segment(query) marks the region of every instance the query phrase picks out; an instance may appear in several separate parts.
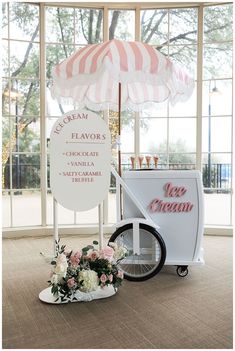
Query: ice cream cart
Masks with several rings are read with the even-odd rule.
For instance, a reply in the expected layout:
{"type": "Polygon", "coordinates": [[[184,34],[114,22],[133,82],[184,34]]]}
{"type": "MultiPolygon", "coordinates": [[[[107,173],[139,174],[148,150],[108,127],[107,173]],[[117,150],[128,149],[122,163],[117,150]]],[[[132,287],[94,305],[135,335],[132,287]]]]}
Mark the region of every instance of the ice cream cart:
{"type": "MultiPolygon", "coordinates": [[[[148,44],[139,42],[129,42],[113,39],[104,43],[87,45],[71,55],[53,69],[53,85],[51,89],[52,96],[60,102],[64,99],[68,101],[72,100],[79,108],[86,108],[93,111],[103,111],[110,110],[118,112],[118,136],[117,141],[119,174],[112,168],[112,174],[116,177],[117,201],[117,224],[110,241],[119,241],[128,248],[130,255],[122,265],[126,278],[133,280],[142,280],[147,279],[159,272],[164,264],[177,264],[177,271],[180,276],[184,276],[188,273],[187,266],[191,264],[199,264],[203,263],[201,251],[201,240],[203,228],[203,211],[202,188],[200,181],[200,174],[196,172],[180,173],[161,171],[132,171],[121,174],[121,147],[120,143],[121,129],[121,112],[129,109],[136,112],[140,112],[146,107],[159,104],[167,100],[172,106],[179,102],[183,102],[191,97],[194,87],[194,79],[189,76],[187,72],[177,64],[148,44]],[[185,208],[187,202],[191,204],[185,208]]],[[[102,242],[102,211],[99,210],[99,227],[100,239],[102,242]]],[[[108,119],[107,111],[104,117],[108,119]]]]}
{"type": "MultiPolygon", "coordinates": [[[[125,277],[130,280],[140,281],[148,279],[160,271],[163,265],[177,265],[177,274],[182,277],[188,275],[188,265],[202,265],[204,262],[202,244],[204,211],[202,182],[200,171],[179,170],[175,171],[171,170],[142,170],[124,171],[119,184],[123,187],[123,220],[117,223],[117,228],[110,240],[126,246],[129,250],[131,254],[122,262],[122,268],[125,273],[125,277]]],[[[118,212],[117,216],[120,220],[120,215],[118,212]]]]}

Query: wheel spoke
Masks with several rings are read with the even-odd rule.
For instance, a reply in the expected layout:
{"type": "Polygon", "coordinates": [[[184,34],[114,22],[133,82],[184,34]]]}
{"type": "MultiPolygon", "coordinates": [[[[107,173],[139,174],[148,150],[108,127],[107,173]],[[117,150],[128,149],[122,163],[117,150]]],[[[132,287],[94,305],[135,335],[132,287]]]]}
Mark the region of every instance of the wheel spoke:
{"type": "MultiPolygon", "coordinates": [[[[133,280],[137,279],[138,280],[146,279],[148,276],[152,276],[154,271],[160,270],[164,263],[165,257],[165,253],[164,242],[162,244],[153,228],[149,227],[151,230],[140,228],[140,240],[139,255],[135,255],[133,254],[124,259],[120,264],[127,278],[129,277],[133,280]]],[[[118,236],[116,235],[115,239],[109,241],[116,241],[117,245],[122,245],[126,247],[134,253],[133,246],[133,231],[132,226],[123,230],[118,236]]]]}

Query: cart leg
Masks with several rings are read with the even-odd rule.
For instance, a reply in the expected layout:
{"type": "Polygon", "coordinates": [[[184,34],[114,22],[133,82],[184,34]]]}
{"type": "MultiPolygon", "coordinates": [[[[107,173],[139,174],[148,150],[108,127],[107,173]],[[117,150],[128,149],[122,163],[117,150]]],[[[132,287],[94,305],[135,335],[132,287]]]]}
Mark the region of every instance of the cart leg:
{"type": "Polygon", "coordinates": [[[103,247],[103,203],[101,203],[98,205],[98,209],[99,223],[99,249],[102,249],[103,247]]]}

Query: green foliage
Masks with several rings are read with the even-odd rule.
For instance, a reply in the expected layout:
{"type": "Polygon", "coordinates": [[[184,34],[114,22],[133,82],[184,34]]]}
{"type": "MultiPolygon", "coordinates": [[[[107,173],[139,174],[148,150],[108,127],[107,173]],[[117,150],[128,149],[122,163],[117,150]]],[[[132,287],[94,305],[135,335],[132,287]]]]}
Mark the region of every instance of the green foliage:
{"type": "MultiPolygon", "coordinates": [[[[169,164],[194,164],[195,160],[194,156],[187,153],[188,152],[187,147],[185,141],[180,138],[174,143],[170,143],[168,148],[169,152],[169,164]]],[[[149,152],[152,153],[156,153],[161,155],[159,161],[162,165],[163,164],[167,163],[167,158],[166,154],[167,146],[167,141],[163,141],[165,142],[159,144],[157,148],[153,145],[152,148],[150,145],[149,152]]]]}

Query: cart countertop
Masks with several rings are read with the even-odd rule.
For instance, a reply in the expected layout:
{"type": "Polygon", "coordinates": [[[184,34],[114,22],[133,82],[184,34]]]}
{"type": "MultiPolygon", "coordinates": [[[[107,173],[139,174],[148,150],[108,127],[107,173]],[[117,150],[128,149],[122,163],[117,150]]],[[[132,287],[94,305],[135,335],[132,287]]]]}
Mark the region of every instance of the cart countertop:
{"type": "Polygon", "coordinates": [[[147,178],[175,178],[173,179],[182,178],[180,179],[187,178],[201,178],[201,172],[197,170],[162,170],[158,169],[154,170],[150,169],[144,169],[140,170],[132,170],[124,171],[122,175],[124,179],[131,178],[133,179],[138,178],[146,179],[147,178]]]}

